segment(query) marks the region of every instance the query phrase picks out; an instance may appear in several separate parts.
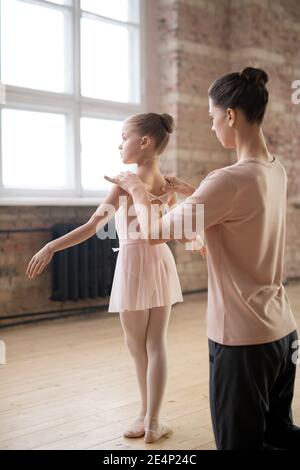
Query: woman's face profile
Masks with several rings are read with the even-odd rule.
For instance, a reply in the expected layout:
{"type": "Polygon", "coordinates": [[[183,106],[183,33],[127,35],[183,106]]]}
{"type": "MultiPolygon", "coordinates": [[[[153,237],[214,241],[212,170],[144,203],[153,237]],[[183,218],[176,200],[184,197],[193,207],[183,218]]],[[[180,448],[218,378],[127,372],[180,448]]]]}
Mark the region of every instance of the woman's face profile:
{"type": "Polygon", "coordinates": [[[235,132],[233,127],[235,119],[235,114],[234,110],[228,109],[226,110],[219,106],[216,106],[211,98],[209,98],[209,115],[212,120],[212,124],[211,131],[215,132],[216,136],[225,149],[236,149],[235,138],[235,132]]]}

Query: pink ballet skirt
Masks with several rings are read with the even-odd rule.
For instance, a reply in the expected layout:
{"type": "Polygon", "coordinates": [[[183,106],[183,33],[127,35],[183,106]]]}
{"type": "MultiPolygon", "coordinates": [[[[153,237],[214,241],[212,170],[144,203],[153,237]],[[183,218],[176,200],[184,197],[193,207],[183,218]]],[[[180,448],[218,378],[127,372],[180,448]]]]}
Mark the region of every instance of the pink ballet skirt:
{"type": "MultiPolygon", "coordinates": [[[[127,231],[126,237],[122,236],[121,224],[127,221],[126,217],[127,203],[119,208],[115,215],[115,220],[120,246],[116,264],[108,312],[120,312],[126,310],[142,310],[155,307],[172,305],[177,302],[182,302],[183,300],[181,287],[173,255],[167,243],[151,245],[144,238],[134,239],[132,238],[126,224],[127,231]]],[[[158,199],[166,203],[170,196],[170,192],[158,197],[149,192],[149,197],[153,199],[158,199]],[[167,201],[164,196],[168,196],[167,201]]]]}

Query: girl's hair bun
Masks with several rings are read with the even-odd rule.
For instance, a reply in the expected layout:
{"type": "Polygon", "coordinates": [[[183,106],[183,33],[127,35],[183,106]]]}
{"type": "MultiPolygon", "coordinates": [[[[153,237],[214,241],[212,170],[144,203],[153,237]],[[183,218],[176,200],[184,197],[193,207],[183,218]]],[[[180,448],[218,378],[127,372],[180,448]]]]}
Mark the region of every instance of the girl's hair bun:
{"type": "Polygon", "coordinates": [[[160,117],[165,128],[168,133],[170,134],[173,132],[174,128],[174,120],[172,116],[166,113],[162,113],[161,115],[160,113],[160,117]]]}

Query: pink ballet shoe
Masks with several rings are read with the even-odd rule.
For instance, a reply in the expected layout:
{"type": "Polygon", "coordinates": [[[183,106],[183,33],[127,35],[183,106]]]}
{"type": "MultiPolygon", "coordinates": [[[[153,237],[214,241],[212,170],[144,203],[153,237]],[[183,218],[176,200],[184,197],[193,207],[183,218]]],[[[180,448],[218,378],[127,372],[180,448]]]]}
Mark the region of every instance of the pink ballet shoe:
{"type": "Polygon", "coordinates": [[[138,438],[143,437],[145,433],[144,424],[144,419],[140,417],[138,417],[134,419],[129,428],[123,433],[123,436],[127,438],[138,438]]]}
{"type": "Polygon", "coordinates": [[[148,427],[150,428],[145,427],[145,435],[144,439],[145,443],[152,443],[158,440],[163,437],[165,437],[172,432],[172,430],[170,426],[165,423],[159,423],[155,430],[151,427],[148,427]]]}

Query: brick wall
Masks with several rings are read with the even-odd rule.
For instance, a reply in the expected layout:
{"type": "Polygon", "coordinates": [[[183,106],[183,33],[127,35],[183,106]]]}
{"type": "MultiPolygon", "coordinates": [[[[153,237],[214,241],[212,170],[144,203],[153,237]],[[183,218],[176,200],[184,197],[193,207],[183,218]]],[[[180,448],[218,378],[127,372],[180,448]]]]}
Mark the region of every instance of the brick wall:
{"type": "Polygon", "coordinates": [[[264,130],[267,143],[271,152],[278,154],[287,171],[288,181],[287,233],[284,278],[300,278],[300,245],[299,241],[300,217],[300,211],[294,206],[293,201],[300,197],[300,105],[293,104],[291,98],[292,90],[291,86],[293,81],[300,78],[300,3],[296,0],[277,0],[273,1],[263,0],[232,0],[229,19],[230,31],[230,65],[232,70],[240,69],[245,64],[264,68],[268,73],[270,80],[268,86],[270,94],[270,101],[264,123],[264,130]]]}
{"type": "MultiPolygon", "coordinates": [[[[161,110],[173,113],[177,123],[177,127],[172,146],[165,157],[169,163],[169,170],[175,169],[180,177],[185,178],[197,185],[211,170],[228,165],[235,161],[235,155],[223,149],[211,131],[208,115],[207,89],[211,82],[219,76],[230,71],[235,71],[250,65],[265,68],[270,77],[270,102],[264,125],[265,136],[271,151],[279,155],[286,168],[289,180],[287,222],[287,243],[284,278],[300,277],[299,248],[300,211],[292,205],[292,200],[300,196],[300,135],[299,131],[300,115],[300,107],[291,103],[291,84],[296,79],[300,79],[300,3],[296,0],[159,0],[159,16],[158,20],[161,90],[160,103],[161,110]]],[[[207,287],[206,261],[196,255],[187,253],[182,245],[176,244],[174,248],[179,273],[184,290],[193,290],[207,287]]]]}
{"type": "MultiPolygon", "coordinates": [[[[292,81],[300,78],[300,4],[297,0],[158,0],[157,21],[159,69],[160,84],[159,93],[160,110],[171,113],[176,121],[176,130],[161,164],[166,172],[174,172],[196,185],[213,169],[231,164],[236,157],[223,149],[211,131],[207,103],[207,89],[210,83],[221,74],[250,65],[264,67],[270,75],[270,104],[265,121],[264,130],[271,151],[279,154],[288,172],[289,182],[285,274],[285,279],[300,277],[300,210],[293,207],[292,200],[299,197],[300,106],[293,105],[290,98],[292,81]]],[[[107,303],[108,299],[60,303],[49,300],[51,289],[51,267],[47,267],[42,276],[32,280],[26,279],[25,270],[32,255],[50,239],[50,227],[57,222],[85,222],[95,209],[91,207],[0,207],[0,229],[37,227],[47,229],[43,232],[0,234],[0,316],[25,312],[34,312],[96,305],[107,303]]],[[[183,289],[187,292],[207,287],[206,261],[198,255],[186,252],[181,244],[172,244],[183,289]]]]}
{"type": "MultiPolygon", "coordinates": [[[[50,300],[51,290],[51,262],[45,269],[42,275],[30,280],[26,275],[26,269],[31,257],[47,243],[51,240],[51,227],[56,223],[85,223],[94,211],[96,207],[40,206],[0,206],[0,317],[29,313],[36,313],[50,311],[61,311],[69,309],[76,309],[82,307],[89,307],[107,304],[110,299],[102,298],[63,302],[50,300]],[[28,229],[33,231],[23,232],[28,229]],[[7,229],[10,233],[4,233],[7,229]]],[[[22,317],[13,319],[14,322],[21,321],[22,317]]],[[[2,320],[1,325],[13,320],[2,320]]],[[[44,318],[45,314],[34,318],[44,318]]],[[[54,316],[50,313],[49,318],[54,316]]]]}

